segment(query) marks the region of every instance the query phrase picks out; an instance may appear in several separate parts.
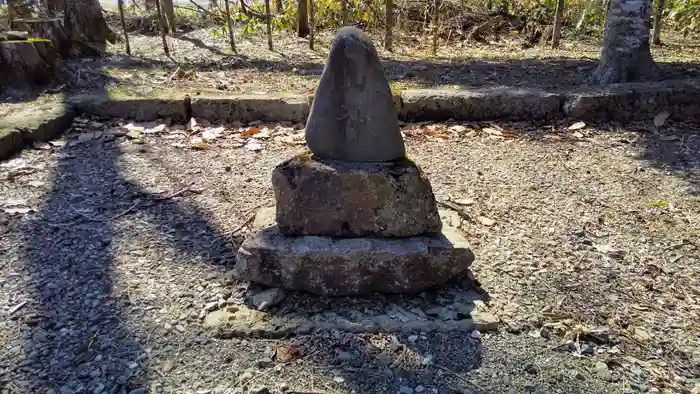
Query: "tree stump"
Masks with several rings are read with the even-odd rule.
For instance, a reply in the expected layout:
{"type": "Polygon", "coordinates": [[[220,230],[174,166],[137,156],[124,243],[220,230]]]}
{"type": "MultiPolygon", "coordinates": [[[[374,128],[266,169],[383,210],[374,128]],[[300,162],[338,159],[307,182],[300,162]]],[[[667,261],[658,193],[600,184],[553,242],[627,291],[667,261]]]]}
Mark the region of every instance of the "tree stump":
{"type": "Polygon", "coordinates": [[[26,22],[30,36],[34,38],[51,40],[56,50],[61,57],[69,57],[72,46],[72,43],[63,26],[62,20],[57,18],[52,19],[44,19],[26,20],[26,22]]]}
{"type": "Polygon", "coordinates": [[[55,66],[57,55],[52,43],[48,40],[33,40],[29,41],[0,41],[0,86],[4,87],[27,88],[31,88],[51,82],[54,76],[55,66]]]}

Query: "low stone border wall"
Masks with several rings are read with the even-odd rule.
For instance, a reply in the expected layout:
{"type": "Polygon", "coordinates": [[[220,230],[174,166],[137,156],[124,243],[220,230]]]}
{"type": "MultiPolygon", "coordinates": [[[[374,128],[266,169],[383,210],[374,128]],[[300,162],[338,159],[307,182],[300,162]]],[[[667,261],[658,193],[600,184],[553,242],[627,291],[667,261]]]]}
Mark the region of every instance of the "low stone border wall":
{"type": "MultiPolygon", "coordinates": [[[[700,78],[649,83],[633,83],[602,86],[588,86],[566,91],[550,91],[528,88],[495,88],[471,90],[406,90],[394,92],[394,102],[400,120],[408,122],[457,120],[480,121],[488,120],[547,121],[566,118],[589,121],[635,121],[652,119],[658,112],[667,111],[672,119],[700,120],[700,78]]],[[[146,121],[166,118],[184,120],[191,116],[222,121],[287,121],[297,123],[306,122],[314,96],[254,97],[247,96],[185,97],[135,97],[120,95],[79,95],[70,98],[67,103],[45,104],[38,108],[28,104],[29,109],[0,121],[0,159],[10,156],[28,143],[48,140],[68,127],[73,117],[78,114],[146,121]]]]}

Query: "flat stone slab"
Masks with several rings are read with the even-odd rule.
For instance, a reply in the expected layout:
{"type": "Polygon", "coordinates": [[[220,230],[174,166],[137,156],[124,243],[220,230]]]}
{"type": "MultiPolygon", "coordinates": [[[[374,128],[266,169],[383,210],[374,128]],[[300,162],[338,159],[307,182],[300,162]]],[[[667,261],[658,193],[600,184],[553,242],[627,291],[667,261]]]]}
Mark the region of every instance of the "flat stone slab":
{"type": "Polygon", "coordinates": [[[474,260],[474,256],[465,238],[455,228],[445,227],[441,233],[398,239],[376,238],[338,238],[318,236],[287,236],[279,232],[275,225],[256,232],[245,240],[238,251],[236,265],[233,272],[237,278],[269,286],[314,293],[320,295],[336,296],[365,295],[373,293],[417,293],[446,283],[452,279],[464,275],[474,260]]]}
{"type": "Polygon", "coordinates": [[[272,182],[277,204],[277,222],[280,232],[289,235],[317,235],[341,237],[407,237],[440,231],[441,225],[436,202],[430,183],[418,166],[408,160],[391,163],[358,163],[318,160],[307,154],[302,154],[279,164],[273,171],[272,182]]]}

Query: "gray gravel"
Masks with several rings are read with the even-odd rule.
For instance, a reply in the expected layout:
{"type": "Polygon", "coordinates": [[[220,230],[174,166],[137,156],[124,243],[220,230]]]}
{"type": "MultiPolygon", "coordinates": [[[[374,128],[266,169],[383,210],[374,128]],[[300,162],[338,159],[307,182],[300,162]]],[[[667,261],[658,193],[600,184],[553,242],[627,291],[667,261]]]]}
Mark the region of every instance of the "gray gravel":
{"type": "MultiPolygon", "coordinates": [[[[443,393],[617,393],[629,382],[632,392],[656,389],[648,367],[607,363],[603,356],[619,361],[612,348],[619,338],[600,344],[587,340],[567,343],[565,335],[543,329],[542,300],[550,300],[547,286],[515,281],[526,273],[513,262],[511,272],[493,272],[493,267],[503,267],[503,251],[490,247],[493,242],[509,243],[510,250],[517,250],[516,237],[499,238],[500,223],[513,221],[507,228],[523,232],[527,223],[497,212],[504,207],[494,200],[492,209],[478,214],[501,220],[497,226],[464,229],[475,242],[475,275],[490,295],[492,310],[504,319],[499,332],[415,333],[349,333],[333,330],[292,338],[264,339],[251,337],[217,338],[203,328],[201,310],[243,306],[252,298],[248,284],[232,281],[224,274],[232,268],[234,252],[244,234],[230,233],[249,218],[257,206],[270,200],[269,172],[275,163],[300,151],[275,140],[265,141],[262,152],[251,152],[225,139],[204,150],[176,148],[165,136],[134,140],[108,134],[109,125],[93,124],[91,130],[103,128],[104,134],[59,148],[27,150],[16,160],[1,163],[0,201],[34,211],[10,214],[0,211],[0,385],[2,393],[223,393],[267,391],[386,393],[408,392],[443,393]]],[[[408,143],[413,158],[424,165],[440,197],[468,194],[456,168],[465,166],[463,159],[476,143],[493,154],[514,155],[513,144],[479,137],[464,137],[469,144],[417,138],[408,143]],[[444,166],[436,159],[442,153],[444,166]]],[[[343,310],[389,313],[390,305],[414,306],[441,319],[453,319],[454,310],[429,310],[446,304],[452,295],[448,289],[413,297],[382,297],[329,299],[294,293],[268,311],[279,316],[296,310],[311,314],[343,310]]],[[[666,186],[668,200],[678,201],[690,218],[688,228],[696,231],[695,212],[683,205],[690,186],[671,173],[647,167],[648,175],[666,186]]],[[[516,160],[521,171],[534,171],[561,161],[556,146],[523,143],[517,148],[552,155],[552,162],[516,160]]],[[[502,184],[492,175],[489,188],[494,194],[520,192],[534,202],[539,191],[502,184]]],[[[598,297],[580,290],[567,292],[573,312],[585,297],[598,297]]],[[[686,371],[674,369],[681,385],[693,387],[691,362],[686,371]]],[[[496,158],[477,171],[509,172],[496,158]]],[[[593,163],[605,156],[592,149],[575,154],[593,163]]],[[[554,253],[565,246],[537,241],[542,251],[554,253]]],[[[547,204],[554,206],[568,197],[555,191],[547,204]]],[[[606,248],[612,263],[619,264],[620,254],[606,248]]],[[[558,175],[562,184],[571,173],[567,170],[558,175]]],[[[612,197],[596,194],[594,186],[592,194],[610,203],[612,197]]],[[[556,235],[569,233],[549,223],[556,235]]],[[[586,309],[581,309],[579,322],[587,322],[586,309]]],[[[471,158],[471,165],[479,165],[479,158],[471,158]]],[[[688,354],[693,357],[689,346],[681,343],[688,354]]],[[[616,230],[632,235],[625,226],[616,230]]],[[[473,195],[482,204],[484,195],[473,195]]]]}

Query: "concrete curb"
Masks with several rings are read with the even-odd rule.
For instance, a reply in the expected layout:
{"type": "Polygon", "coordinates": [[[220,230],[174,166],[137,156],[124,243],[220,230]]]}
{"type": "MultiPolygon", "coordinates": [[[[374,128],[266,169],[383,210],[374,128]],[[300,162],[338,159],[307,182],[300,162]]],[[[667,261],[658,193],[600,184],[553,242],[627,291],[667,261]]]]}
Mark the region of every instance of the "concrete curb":
{"type": "MultiPolygon", "coordinates": [[[[474,121],[499,120],[522,121],[549,121],[566,118],[589,121],[630,121],[649,120],[662,111],[667,111],[672,119],[700,120],[700,78],[649,83],[631,83],[602,86],[586,86],[566,91],[546,91],[541,89],[508,87],[470,90],[407,90],[394,92],[394,102],[400,120],[407,122],[461,120],[474,121]]],[[[115,93],[111,95],[79,95],[71,97],[66,103],[45,104],[40,108],[30,106],[19,114],[0,121],[0,159],[10,156],[27,143],[49,140],[67,128],[76,114],[144,121],[169,118],[180,122],[192,116],[217,121],[285,121],[304,124],[309,114],[313,97],[308,95],[258,97],[244,96],[208,96],[188,98],[181,92],[160,97],[137,97],[115,93]]]]}

